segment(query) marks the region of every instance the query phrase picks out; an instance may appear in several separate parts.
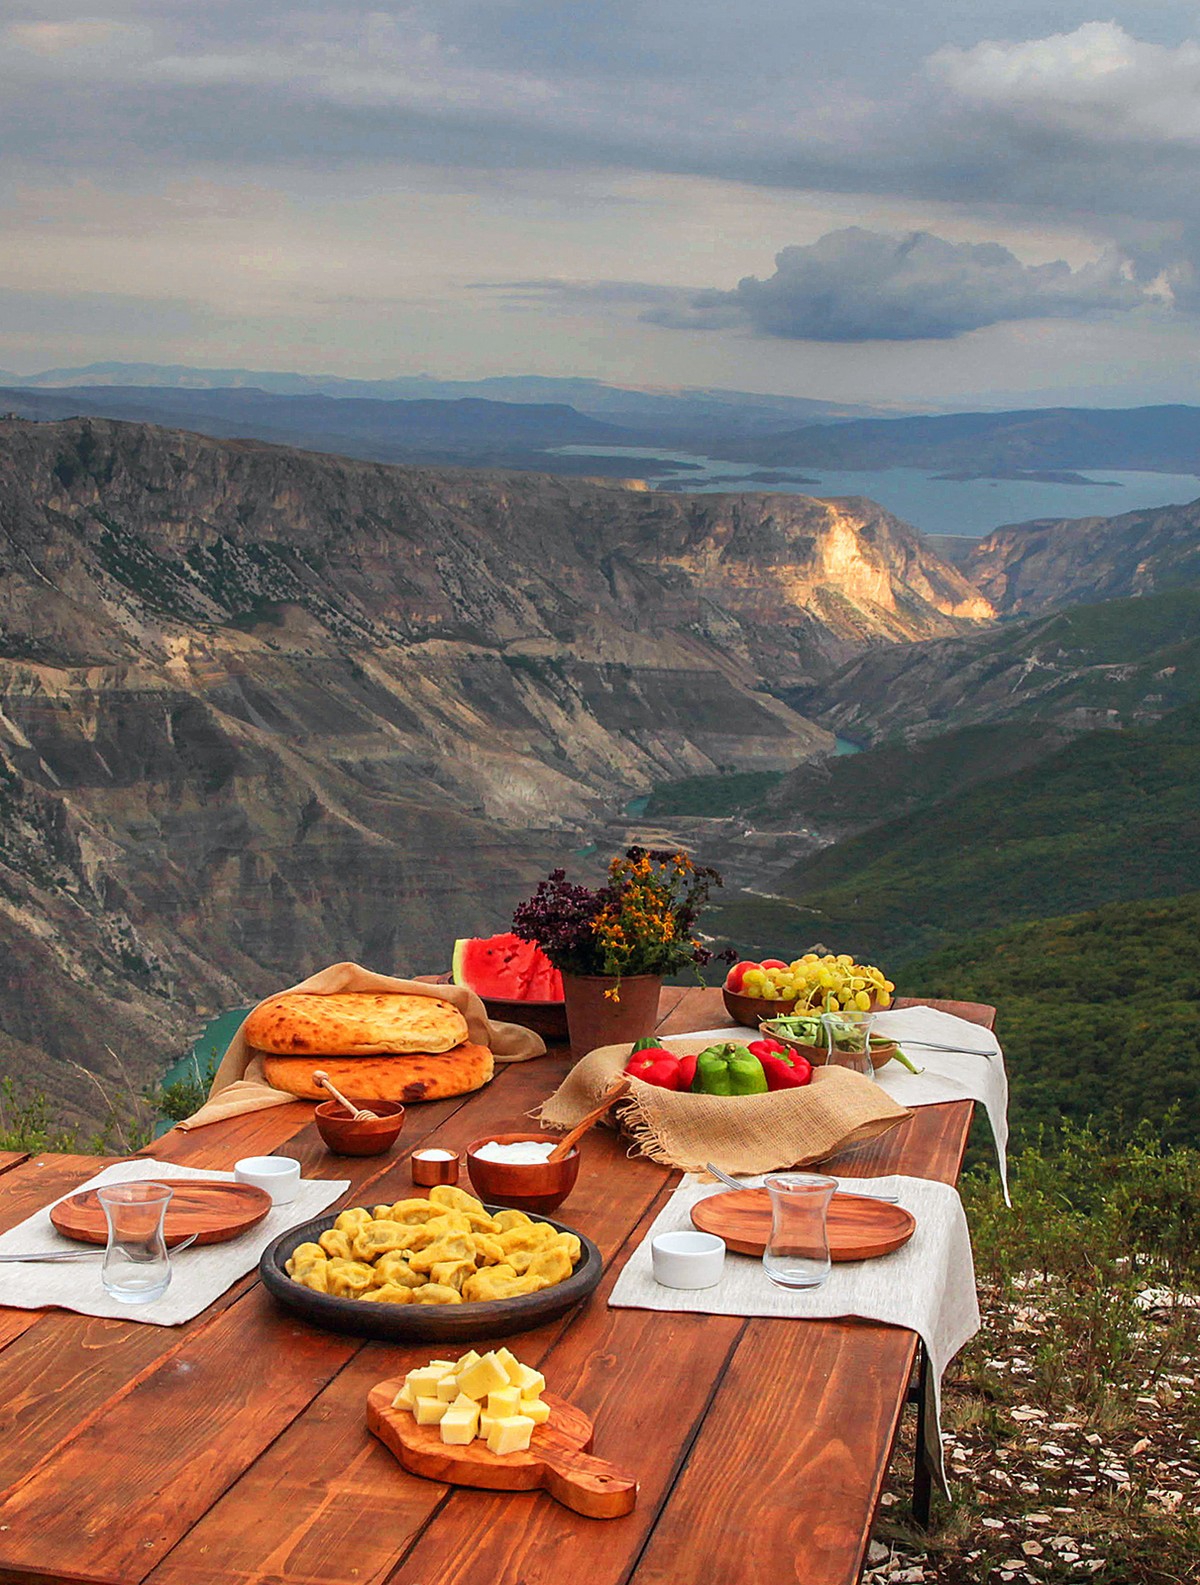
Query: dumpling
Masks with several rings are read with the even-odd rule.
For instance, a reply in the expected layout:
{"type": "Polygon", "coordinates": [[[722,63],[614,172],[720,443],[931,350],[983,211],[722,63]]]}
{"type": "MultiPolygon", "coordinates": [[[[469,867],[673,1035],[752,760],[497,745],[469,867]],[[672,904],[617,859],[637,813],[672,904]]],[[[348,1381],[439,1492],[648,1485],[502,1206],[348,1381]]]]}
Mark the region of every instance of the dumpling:
{"type": "Polygon", "coordinates": [[[358,1259],[369,1262],[387,1253],[408,1249],[412,1229],[391,1220],[373,1219],[361,1226],[352,1241],[352,1253],[358,1259]]]}
{"type": "Polygon", "coordinates": [[[447,1208],[480,1215],[486,1215],[482,1202],[465,1191],[452,1185],[435,1185],[429,1191],[429,1203],[447,1208]]]}
{"type": "Polygon", "coordinates": [[[352,1238],[360,1225],[371,1220],[371,1214],[363,1207],[354,1207],[341,1212],[334,1221],[334,1228],[345,1232],[352,1238]]]}
{"type": "Polygon", "coordinates": [[[353,1258],[351,1240],[352,1234],[346,1230],[334,1227],[320,1234],[318,1241],[319,1245],[329,1258],[337,1258],[348,1260],[353,1258]]]}
{"type": "Polygon", "coordinates": [[[492,1220],[498,1233],[503,1233],[517,1227],[525,1227],[533,1225],[532,1220],[527,1214],[515,1209],[505,1209],[495,1214],[492,1220]]]}
{"type": "Polygon", "coordinates": [[[473,1267],[475,1263],[475,1251],[470,1235],[457,1234],[437,1240],[419,1252],[412,1254],[409,1263],[415,1272],[430,1272],[435,1264],[451,1261],[469,1261],[473,1267]]]}
{"type": "Polygon", "coordinates": [[[370,1290],[361,1295],[363,1300],[383,1303],[402,1304],[412,1303],[413,1289],[393,1283],[388,1283],[370,1290]]]}
{"type": "Polygon", "coordinates": [[[327,1283],[326,1291],[331,1295],[339,1297],[356,1298],[375,1286],[376,1276],[372,1266],[352,1260],[335,1259],[326,1263],[327,1283]]]}
{"type": "Polygon", "coordinates": [[[459,1304],[463,1302],[462,1295],[453,1288],[435,1283],[427,1283],[421,1287],[411,1290],[412,1302],[422,1304],[459,1304]]]}
{"type": "Polygon", "coordinates": [[[465,1259],[456,1261],[450,1260],[435,1263],[431,1269],[430,1275],[434,1284],[451,1287],[461,1292],[465,1281],[476,1273],[476,1268],[473,1260],[465,1259]]]}
{"type": "Polygon", "coordinates": [[[376,1277],[377,1283],[381,1286],[392,1284],[411,1288],[423,1285],[427,1279],[425,1274],[414,1271],[403,1252],[393,1252],[381,1256],[375,1264],[376,1277]]]}

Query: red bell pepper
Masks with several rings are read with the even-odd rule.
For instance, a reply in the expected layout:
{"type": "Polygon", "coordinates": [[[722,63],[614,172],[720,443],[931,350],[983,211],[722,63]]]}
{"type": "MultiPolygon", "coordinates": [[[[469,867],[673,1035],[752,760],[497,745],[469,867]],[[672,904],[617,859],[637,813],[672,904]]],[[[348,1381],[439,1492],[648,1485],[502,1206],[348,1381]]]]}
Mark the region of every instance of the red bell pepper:
{"type": "Polygon", "coordinates": [[[634,1052],[626,1066],[625,1073],[661,1088],[677,1091],[690,1089],[695,1070],[696,1059],[694,1055],[682,1057],[662,1047],[649,1047],[634,1052]]]}
{"type": "Polygon", "coordinates": [[[764,1037],[747,1045],[747,1049],[754,1055],[761,1058],[787,1052],[787,1046],[775,1037],[764,1037]]]}
{"type": "Polygon", "coordinates": [[[768,1090],[772,1092],[809,1084],[812,1078],[813,1068],[811,1063],[799,1053],[787,1050],[759,1056],[768,1084],[768,1090]]]}

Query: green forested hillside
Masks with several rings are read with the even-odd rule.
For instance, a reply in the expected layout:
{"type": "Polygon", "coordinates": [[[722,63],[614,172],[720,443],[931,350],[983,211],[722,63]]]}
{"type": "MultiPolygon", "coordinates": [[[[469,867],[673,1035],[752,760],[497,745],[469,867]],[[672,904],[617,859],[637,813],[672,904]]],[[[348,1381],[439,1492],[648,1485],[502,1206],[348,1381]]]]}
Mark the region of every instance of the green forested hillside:
{"type": "Polygon", "coordinates": [[[817,940],[895,967],[986,929],[1103,906],[1110,901],[1168,896],[1200,888],[1200,706],[1191,706],[1144,730],[1092,732],[1016,775],[995,778],[917,813],[872,827],[801,862],[775,884],[776,901],[744,894],[721,909],[718,928],[744,950],[776,950],[817,940]]]}
{"type": "Polygon", "coordinates": [[[906,994],[964,998],[996,1005],[1011,1083],[1011,1118],[1017,1143],[1031,1138],[1039,1126],[1057,1127],[1065,1117],[1079,1123],[1090,1117],[1122,1133],[1144,1118],[1170,1143],[1200,1144],[1200,977],[1196,969],[1200,922],[1200,891],[1168,899],[1117,904],[1068,918],[1045,920],[963,940],[905,969],[902,984],[906,994]]]}

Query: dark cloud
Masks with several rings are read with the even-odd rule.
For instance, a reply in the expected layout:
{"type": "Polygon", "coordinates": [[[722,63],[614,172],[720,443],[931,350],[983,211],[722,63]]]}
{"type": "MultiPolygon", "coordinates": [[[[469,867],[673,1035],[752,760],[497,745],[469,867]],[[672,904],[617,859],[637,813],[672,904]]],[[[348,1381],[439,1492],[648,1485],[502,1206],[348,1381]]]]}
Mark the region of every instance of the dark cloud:
{"type": "Polygon", "coordinates": [[[767,337],[827,342],[942,340],[998,323],[1036,318],[1081,316],[1143,307],[1148,297],[1126,264],[1112,254],[1074,271],[1064,261],[1027,266],[1006,248],[994,243],[954,243],[923,231],[897,237],[853,227],[827,234],[812,245],[787,247],[776,256],[776,273],[764,280],[747,276],[732,291],[712,290],[694,295],[685,308],[649,309],[644,318],[672,328],[723,329],[741,326],[767,337]]]}

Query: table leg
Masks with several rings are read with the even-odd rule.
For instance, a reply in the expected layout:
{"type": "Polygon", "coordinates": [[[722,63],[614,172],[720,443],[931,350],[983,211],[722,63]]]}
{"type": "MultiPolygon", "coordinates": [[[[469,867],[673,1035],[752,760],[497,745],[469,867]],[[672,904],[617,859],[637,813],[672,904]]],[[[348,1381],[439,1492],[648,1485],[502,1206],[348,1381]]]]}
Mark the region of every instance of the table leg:
{"type": "Polygon", "coordinates": [[[917,1413],[915,1437],[912,1509],[914,1521],[923,1529],[928,1529],[931,1509],[932,1476],[926,1449],[926,1397],[928,1385],[929,1359],[923,1341],[919,1346],[919,1359],[915,1398],[917,1413]]]}

